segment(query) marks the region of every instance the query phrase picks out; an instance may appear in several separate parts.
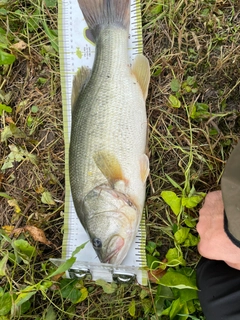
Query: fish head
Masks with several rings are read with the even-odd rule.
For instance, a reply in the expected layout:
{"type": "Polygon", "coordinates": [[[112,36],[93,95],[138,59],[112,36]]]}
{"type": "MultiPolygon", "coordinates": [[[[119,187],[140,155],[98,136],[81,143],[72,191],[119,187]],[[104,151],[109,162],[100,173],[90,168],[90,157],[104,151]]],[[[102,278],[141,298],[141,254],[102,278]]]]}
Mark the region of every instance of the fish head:
{"type": "Polygon", "coordinates": [[[120,265],[126,256],[133,241],[136,235],[141,217],[141,213],[135,204],[131,201],[129,197],[123,193],[113,189],[108,186],[103,185],[93,189],[93,190],[88,193],[84,200],[82,209],[85,217],[85,228],[89,235],[92,244],[101,262],[120,265]]]}

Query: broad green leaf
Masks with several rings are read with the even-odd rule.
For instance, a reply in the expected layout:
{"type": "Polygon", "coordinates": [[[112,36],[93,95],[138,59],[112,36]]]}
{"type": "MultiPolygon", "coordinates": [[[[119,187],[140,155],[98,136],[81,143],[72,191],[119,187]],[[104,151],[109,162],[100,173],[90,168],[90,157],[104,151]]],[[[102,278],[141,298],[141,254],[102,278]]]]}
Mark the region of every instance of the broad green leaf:
{"type": "Polygon", "coordinates": [[[88,296],[88,292],[87,288],[84,287],[80,289],[81,296],[80,297],[76,302],[77,303],[79,303],[85,300],[88,296]]]}
{"type": "Polygon", "coordinates": [[[198,292],[197,290],[187,289],[181,289],[183,290],[178,290],[178,294],[182,302],[187,302],[194,299],[198,299],[198,292]]]}
{"type": "Polygon", "coordinates": [[[135,301],[136,300],[132,299],[129,305],[128,310],[131,317],[135,317],[136,309],[135,301]]]}
{"type": "Polygon", "coordinates": [[[6,271],[7,263],[9,256],[7,251],[4,256],[0,262],[0,276],[4,276],[6,275],[6,271]]]}
{"type": "Polygon", "coordinates": [[[14,145],[9,145],[9,147],[11,151],[7,157],[1,169],[2,170],[9,169],[7,168],[12,168],[15,161],[19,162],[24,160],[28,160],[32,162],[33,164],[37,164],[37,160],[36,156],[28,152],[28,151],[14,145]]]}
{"type": "Polygon", "coordinates": [[[33,113],[37,113],[39,110],[39,108],[35,105],[34,104],[31,108],[31,112],[33,113]]]}
{"type": "Polygon", "coordinates": [[[13,136],[13,134],[10,128],[10,126],[5,126],[1,133],[1,142],[7,142],[8,139],[13,136]]]}
{"type": "Polygon", "coordinates": [[[153,253],[155,250],[157,246],[155,242],[149,241],[146,246],[146,250],[151,254],[153,254],[153,253]]]}
{"type": "Polygon", "coordinates": [[[71,301],[73,304],[77,303],[81,296],[81,293],[79,289],[75,287],[78,282],[78,280],[66,279],[62,279],[60,283],[60,289],[62,297],[67,299],[71,301]]]}
{"type": "Polygon", "coordinates": [[[180,312],[183,307],[184,303],[179,299],[175,300],[172,303],[171,308],[169,313],[170,319],[170,320],[174,319],[176,315],[180,312]]]}
{"type": "Polygon", "coordinates": [[[57,0],[45,0],[45,3],[48,8],[55,7],[57,4],[57,0]]]}
{"type": "Polygon", "coordinates": [[[18,255],[25,261],[23,262],[28,262],[32,257],[36,255],[36,251],[35,247],[31,246],[26,240],[20,239],[18,240],[13,241],[13,245],[15,249],[16,250],[18,255]]]}
{"type": "Polygon", "coordinates": [[[147,266],[152,269],[156,269],[159,265],[160,261],[159,259],[149,254],[146,254],[147,262],[147,266]]]}
{"type": "Polygon", "coordinates": [[[189,209],[196,207],[204,198],[206,194],[204,193],[200,193],[202,194],[195,195],[188,198],[182,198],[182,205],[188,207],[186,208],[191,208],[189,209]]]}
{"type": "Polygon", "coordinates": [[[18,296],[14,303],[18,306],[20,306],[27,301],[34,295],[36,294],[37,290],[33,290],[34,286],[28,286],[30,287],[26,287],[18,296]]]}
{"type": "Polygon", "coordinates": [[[181,227],[174,235],[174,237],[178,244],[182,244],[187,238],[190,230],[189,228],[181,227]]]}
{"type": "Polygon", "coordinates": [[[13,54],[10,54],[2,50],[0,50],[0,65],[8,65],[13,64],[16,58],[13,54]]]}
{"type": "Polygon", "coordinates": [[[196,226],[197,223],[195,219],[188,218],[184,220],[184,222],[187,226],[188,227],[192,228],[196,226]]]}
{"type": "Polygon", "coordinates": [[[161,196],[163,199],[170,207],[176,216],[177,215],[180,213],[181,207],[181,198],[178,197],[174,192],[170,191],[162,191],[161,194],[161,196]]]}
{"type": "Polygon", "coordinates": [[[1,290],[0,297],[0,316],[4,316],[8,314],[10,312],[12,305],[12,298],[9,292],[3,293],[3,290],[1,290]]]}
{"type": "Polygon", "coordinates": [[[183,246],[189,247],[190,246],[197,246],[197,245],[199,241],[199,237],[197,237],[193,235],[190,233],[189,233],[187,238],[184,243],[183,246]]]}
{"type": "Polygon", "coordinates": [[[56,312],[54,310],[52,305],[51,305],[47,308],[47,312],[45,316],[44,320],[56,320],[57,318],[56,312]]]}
{"type": "Polygon", "coordinates": [[[52,197],[50,192],[46,191],[45,190],[42,194],[41,199],[42,203],[50,205],[54,205],[56,204],[52,197]]]}
{"type": "Polygon", "coordinates": [[[177,250],[177,248],[172,248],[170,249],[169,249],[166,255],[167,261],[168,261],[167,264],[170,265],[174,266],[177,265],[181,265],[185,266],[186,265],[186,261],[184,259],[181,251],[177,250]]]}
{"type": "Polygon", "coordinates": [[[170,95],[169,98],[169,103],[171,107],[175,108],[179,108],[181,107],[181,103],[180,100],[176,97],[172,95],[170,95]]]}
{"type": "Polygon", "coordinates": [[[26,313],[30,308],[31,306],[31,302],[29,300],[25,301],[22,305],[21,303],[20,309],[20,313],[21,315],[26,313]]]}
{"type": "Polygon", "coordinates": [[[178,79],[174,78],[175,79],[172,79],[171,83],[170,87],[171,85],[171,90],[174,92],[178,92],[180,90],[181,86],[181,85],[178,79]]]}
{"type": "Polygon", "coordinates": [[[65,272],[71,268],[74,263],[75,263],[76,259],[75,257],[71,257],[58,267],[57,270],[56,270],[49,276],[47,277],[50,278],[65,272]]]}
{"type": "Polygon", "coordinates": [[[11,107],[4,104],[1,104],[0,102],[0,117],[3,113],[3,111],[8,112],[6,113],[11,113],[12,112],[12,108],[11,107]]]}
{"type": "Polygon", "coordinates": [[[191,279],[184,275],[173,270],[168,269],[168,271],[160,280],[159,278],[159,283],[162,285],[169,287],[181,289],[192,289],[197,290],[195,283],[193,283],[191,279]]]}
{"type": "Polygon", "coordinates": [[[107,283],[105,280],[99,279],[97,281],[96,279],[96,284],[102,287],[104,292],[108,294],[114,293],[115,292],[117,288],[117,284],[113,282],[111,283],[107,283]]]}

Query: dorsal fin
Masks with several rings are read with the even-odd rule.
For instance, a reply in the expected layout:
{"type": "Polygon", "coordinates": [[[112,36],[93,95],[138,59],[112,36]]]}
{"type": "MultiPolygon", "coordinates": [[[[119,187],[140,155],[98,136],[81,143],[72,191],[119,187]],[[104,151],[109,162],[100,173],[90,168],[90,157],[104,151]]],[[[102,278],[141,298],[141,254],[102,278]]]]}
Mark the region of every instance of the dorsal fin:
{"type": "Polygon", "coordinates": [[[150,82],[150,67],[148,59],[143,55],[142,54],[138,54],[134,60],[132,67],[132,71],[136,78],[142,90],[144,99],[146,99],[147,98],[149,82],[150,82]]]}
{"type": "Polygon", "coordinates": [[[87,67],[83,67],[79,69],[78,70],[75,76],[74,75],[73,83],[71,99],[72,110],[73,112],[74,106],[79,95],[79,94],[88,82],[90,78],[91,74],[91,69],[90,69],[87,67]]]}

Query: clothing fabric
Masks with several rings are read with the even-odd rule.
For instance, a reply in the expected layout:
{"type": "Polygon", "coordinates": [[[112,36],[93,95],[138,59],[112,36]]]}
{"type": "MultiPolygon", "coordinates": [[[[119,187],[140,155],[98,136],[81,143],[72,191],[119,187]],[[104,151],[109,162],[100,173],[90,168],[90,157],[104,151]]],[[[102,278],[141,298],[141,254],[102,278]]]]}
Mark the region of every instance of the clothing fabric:
{"type": "Polygon", "coordinates": [[[225,211],[225,223],[224,227],[226,232],[229,237],[234,243],[236,245],[240,248],[240,205],[239,201],[240,195],[240,141],[232,152],[226,164],[224,172],[221,181],[221,186],[222,192],[225,211]]]}
{"type": "MultiPolygon", "coordinates": [[[[206,320],[240,320],[240,271],[230,267],[223,261],[210,260],[202,257],[197,269],[197,283],[199,290],[199,298],[206,320]]],[[[221,182],[221,186],[225,211],[224,214],[224,229],[229,238],[236,246],[240,247],[240,141],[234,149],[227,162],[221,182]]]]}
{"type": "Polygon", "coordinates": [[[221,261],[210,260],[202,257],[197,269],[197,283],[199,290],[199,298],[202,308],[204,314],[207,320],[240,320],[240,271],[232,268],[228,266],[225,262],[221,261]]]}

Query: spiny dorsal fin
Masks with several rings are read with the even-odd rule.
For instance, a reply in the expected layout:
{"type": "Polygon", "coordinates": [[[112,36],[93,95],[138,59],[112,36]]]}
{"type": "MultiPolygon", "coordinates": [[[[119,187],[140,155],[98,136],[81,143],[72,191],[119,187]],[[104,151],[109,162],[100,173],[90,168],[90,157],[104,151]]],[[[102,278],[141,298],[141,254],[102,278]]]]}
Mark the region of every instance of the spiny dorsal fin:
{"type": "Polygon", "coordinates": [[[79,5],[89,28],[96,39],[101,29],[105,26],[112,24],[118,25],[128,30],[129,26],[130,18],[130,0],[78,0],[79,5]]]}
{"type": "Polygon", "coordinates": [[[138,54],[134,60],[132,67],[132,71],[136,78],[142,90],[144,99],[146,99],[148,92],[148,88],[150,80],[150,67],[148,59],[143,55],[142,54],[138,54]]]}
{"type": "Polygon", "coordinates": [[[111,153],[107,151],[100,151],[95,153],[93,157],[96,164],[102,173],[110,183],[110,184],[114,186],[114,183],[119,180],[127,181],[126,180],[123,174],[121,166],[116,156],[111,153]]]}
{"type": "Polygon", "coordinates": [[[83,67],[79,69],[74,77],[73,81],[72,94],[71,98],[72,112],[74,108],[74,106],[79,95],[79,94],[88,82],[91,75],[91,69],[90,69],[86,67],[83,67]]]}

